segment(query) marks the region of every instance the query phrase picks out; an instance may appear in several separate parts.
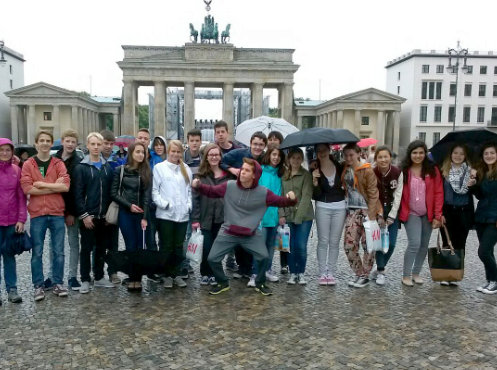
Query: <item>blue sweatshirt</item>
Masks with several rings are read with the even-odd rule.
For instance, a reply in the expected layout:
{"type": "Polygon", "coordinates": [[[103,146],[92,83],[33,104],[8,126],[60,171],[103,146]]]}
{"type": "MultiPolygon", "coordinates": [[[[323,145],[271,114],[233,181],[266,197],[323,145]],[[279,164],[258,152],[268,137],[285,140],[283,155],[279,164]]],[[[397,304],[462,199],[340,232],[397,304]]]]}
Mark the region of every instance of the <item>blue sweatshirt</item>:
{"type": "MultiPolygon", "coordinates": [[[[259,185],[263,186],[270,190],[275,194],[281,196],[282,190],[282,183],[281,179],[278,175],[278,169],[270,165],[262,165],[262,174],[259,181],[259,185]]],[[[262,222],[262,227],[275,227],[279,224],[278,207],[268,207],[263,217],[262,222]]]]}

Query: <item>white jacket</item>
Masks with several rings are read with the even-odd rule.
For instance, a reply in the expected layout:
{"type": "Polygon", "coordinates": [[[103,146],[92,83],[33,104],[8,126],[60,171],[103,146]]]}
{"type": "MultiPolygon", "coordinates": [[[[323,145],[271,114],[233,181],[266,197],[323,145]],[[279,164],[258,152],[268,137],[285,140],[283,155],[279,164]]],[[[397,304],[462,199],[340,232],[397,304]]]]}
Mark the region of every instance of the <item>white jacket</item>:
{"type": "Polygon", "coordinates": [[[188,165],[184,164],[188,174],[190,184],[186,184],[179,166],[166,160],[155,165],[153,171],[153,181],[152,196],[153,200],[157,206],[156,213],[156,218],[177,222],[185,222],[189,220],[189,214],[192,208],[192,194],[191,189],[192,173],[188,165]]]}

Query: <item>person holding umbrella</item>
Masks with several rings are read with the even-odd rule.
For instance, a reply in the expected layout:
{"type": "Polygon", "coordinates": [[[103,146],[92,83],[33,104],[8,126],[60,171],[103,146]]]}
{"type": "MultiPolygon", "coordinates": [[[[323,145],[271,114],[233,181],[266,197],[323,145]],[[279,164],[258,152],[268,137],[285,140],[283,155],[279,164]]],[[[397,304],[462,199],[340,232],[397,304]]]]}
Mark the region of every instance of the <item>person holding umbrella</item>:
{"type": "MultiPolygon", "coordinates": [[[[147,227],[147,222],[149,210],[149,203],[151,180],[152,182],[149,164],[145,158],[146,152],[146,147],[141,143],[137,142],[130,145],[128,151],[128,160],[124,168],[117,167],[115,171],[111,188],[111,198],[119,204],[119,215],[118,219],[119,227],[123,236],[127,252],[142,249],[143,243],[143,234],[147,227]],[[122,181],[121,178],[121,170],[122,172],[122,181]]],[[[130,276],[128,284],[128,290],[142,290],[141,280],[141,276],[130,276]]]]}
{"type": "MultiPolygon", "coordinates": [[[[471,167],[468,160],[468,150],[465,144],[454,144],[449,151],[443,162],[441,169],[442,176],[444,180],[444,200],[442,222],[446,227],[454,249],[464,250],[468,234],[474,222],[474,210],[473,197],[468,188],[476,183],[475,178],[471,179],[471,167]]],[[[446,286],[453,285],[457,285],[457,283],[452,281],[443,281],[439,284],[446,286]]],[[[446,235],[442,232],[442,237],[444,241],[444,245],[447,245],[446,235]]]]}
{"type": "Polygon", "coordinates": [[[497,266],[494,254],[494,248],[497,242],[497,142],[491,142],[483,145],[481,150],[479,163],[477,167],[477,171],[472,171],[472,177],[477,176],[477,183],[473,192],[479,201],[475,214],[476,229],[479,242],[478,255],[484,266],[487,283],[476,290],[488,294],[497,294],[497,266]]]}
{"type": "Polygon", "coordinates": [[[367,219],[383,222],[383,210],[379,198],[379,194],[376,177],[369,163],[362,163],[360,159],[361,150],[357,144],[353,143],[346,145],[343,150],[345,158],[345,167],[342,173],[342,183],[346,193],[347,205],[348,211],[345,222],[344,248],[350,265],[356,276],[355,280],[349,282],[349,285],[359,288],[366,286],[369,282],[369,275],[374,264],[375,256],[375,252],[368,252],[365,241],[361,243],[363,247],[363,252],[362,261],[359,252],[359,246],[360,242],[365,240],[365,231],[363,223],[367,219]]]}
{"type": "Polygon", "coordinates": [[[407,152],[402,164],[403,180],[403,190],[399,215],[400,221],[404,223],[408,240],[408,246],[405,252],[402,283],[407,286],[414,286],[413,282],[420,285],[425,281],[419,276],[427,253],[432,229],[440,228],[442,221],[442,212],[444,199],[442,178],[438,169],[428,158],[426,144],[420,140],[415,140],[408,145],[407,152]]]}

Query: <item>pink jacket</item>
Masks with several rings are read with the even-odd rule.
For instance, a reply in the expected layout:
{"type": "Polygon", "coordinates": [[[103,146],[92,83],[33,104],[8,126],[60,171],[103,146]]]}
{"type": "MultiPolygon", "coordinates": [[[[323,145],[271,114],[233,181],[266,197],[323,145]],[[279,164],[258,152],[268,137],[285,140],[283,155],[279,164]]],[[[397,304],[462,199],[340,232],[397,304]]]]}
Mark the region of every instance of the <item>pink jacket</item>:
{"type": "MultiPolygon", "coordinates": [[[[0,226],[8,226],[13,225],[19,222],[25,223],[27,218],[26,203],[26,198],[20,184],[21,171],[20,167],[14,164],[12,160],[8,161],[9,162],[0,161],[0,226]]],[[[14,151],[14,147],[11,141],[4,138],[0,138],[0,146],[7,144],[9,144],[14,151]]]]}

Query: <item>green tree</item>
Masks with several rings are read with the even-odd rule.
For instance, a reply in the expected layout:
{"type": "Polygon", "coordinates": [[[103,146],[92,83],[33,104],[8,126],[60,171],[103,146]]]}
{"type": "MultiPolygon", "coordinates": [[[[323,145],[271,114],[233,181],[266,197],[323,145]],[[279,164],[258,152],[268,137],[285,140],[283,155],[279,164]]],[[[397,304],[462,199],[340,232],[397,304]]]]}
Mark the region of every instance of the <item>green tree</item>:
{"type": "Polygon", "coordinates": [[[149,106],[147,105],[139,105],[139,128],[149,128],[149,106]]]}
{"type": "Polygon", "coordinates": [[[269,108],[268,115],[270,117],[277,118],[281,117],[280,116],[279,112],[280,113],[278,108],[269,108]]]}

